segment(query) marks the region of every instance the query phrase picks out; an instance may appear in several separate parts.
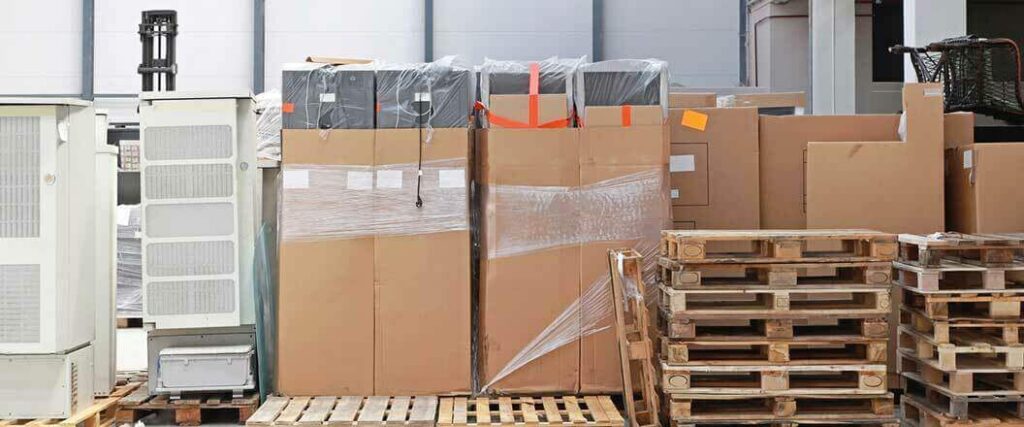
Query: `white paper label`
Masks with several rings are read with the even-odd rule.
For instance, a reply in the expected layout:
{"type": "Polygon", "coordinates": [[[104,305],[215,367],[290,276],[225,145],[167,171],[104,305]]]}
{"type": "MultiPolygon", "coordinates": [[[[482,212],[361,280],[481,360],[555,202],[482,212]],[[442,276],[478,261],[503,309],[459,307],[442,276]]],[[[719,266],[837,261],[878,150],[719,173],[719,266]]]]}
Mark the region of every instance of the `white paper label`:
{"type": "Polygon", "coordinates": [[[439,171],[439,188],[464,188],[466,184],[465,170],[462,168],[457,169],[443,169],[439,171]]]}
{"type": "Polygon", "coordinates": [[[287,170],[283,172],[283,188],[288,189],[304,189],[309,188],[309,170],[287,170]]]}
{"type": "Polygon", "coordinates": [[[401,170],[379,170],[377,173],[377,188],[382,189],[401,189],[403,186],[403,174],[401,170]]]}
{"type": "Polygon", "coordinates": [[[973,150],[967,150],[963,152],[963,169],[969,169],[973,167],[973,150]]]}
{"type": "Polygon", "coordinates": [[[680,198],[679,197],[679,190],[677,189],[671,189],[671,198],[674,199],[680,198]]]}
{"type": "Polygon", "coordinates": [[[336,101],[335,93],[322,93],[319,95],[319,99],[321,103],[332,103],[336,101]]]}
{"type": "Polygon", "coordinates": [[[670,172],[686,172],[695,171],[695,159],[694,155],[672,155],[670,158],[670,172]]]}
{"type": "Polygon", "coordinates": [[[373,172],[355,171],[349,171],[347,174],[347,189],[354,190],[368,190],[372,189],[373,183],[373,172]]]}
{"type": "Polygon", "coordinates": [[[431,94],[428,92],[417,92],[415,95],[415,102],[431,102],[431,94]]]}
{"type": "Polygon", "coordinates": [[[131,208],[127,206],[117,206],[117,225],[122,226],[130,226],[131,208]]]}
{"type": "Polygon", "coordinates": [[[943,94],[943,89],[941,88],[929,88],[924,90],[924,96],[929,97],[942,96],[943,94]]]}

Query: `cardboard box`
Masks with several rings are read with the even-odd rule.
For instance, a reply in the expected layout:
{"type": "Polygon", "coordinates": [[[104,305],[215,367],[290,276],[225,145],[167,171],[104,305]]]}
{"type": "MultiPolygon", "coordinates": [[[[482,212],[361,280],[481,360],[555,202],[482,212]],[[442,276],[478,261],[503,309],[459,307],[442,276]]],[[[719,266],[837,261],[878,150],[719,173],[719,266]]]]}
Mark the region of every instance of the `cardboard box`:
{"type": "Polygon", "coordinates": [[[671,151],[669,160],[670,190],[674,228],[691,229],[760,229],[759,183],[758,116],[756,108],[709,108],[692,110],[708,116],[707,126],[703,131],[680,125],[685,109],[671,109],[669,118],[671,151]]]}
{"type": "Polygon", "coordinates": [[[351,130],[287,130],[283,132],[284,158],[281,253],[278,316],[279,327],[278,391],[291,395],[341,395],[466,393],[471,391],[470,256],[468,189],[470,129],[434,129],[429,144],[423,144],[422,207],[416,206],[420,135],[417,129],[351,130]],[[445,333],[424,335],[422,330],[439,330],[445,333]]]}
{"type": "Polygon", "coordinates": [[[984,143],[963,145],[946,150],[947,194],[946,202],[948,230],[966,233],[1001,233],[1024,232],[1024,194],[1017,184],[1024,181],[1024,143],[984,143]]]}
{"type": "MultiPolygon", "coordinates": [[[[530,97],[522,95],[491,95],[488,108],[489,115],[525,124],[529,124],[530,108],[530,97]]],[[[565,94],[539,94],[537,98],[537,121],[538,125],[566,119],[569,114],[567,110],[567,98],[565,94]]],[[[490,127],[511,127],[491,122],[490,127]]]]}
{"type": "Polygon", "coordinates": [[[374,234],[363,231],[371,219],[364,208],[373,207],[370,189],[347,185],[347,174],[352,173],[353,178],[370,172],[374,161],[374,130],[332,130],[323,134],[318,130],[283,130],[282,134],[283,146],[283,179],[277,315],[278,323],[277,372],[277,391],[287,395],[372,395],[374,391],[374,234]],[[332,210],[321,209],[320,201],[326,196],[347,201],[332,205],[332,210]]]}
{"type": "Polygon", "coordinates": [[[906,84],[903,90],[903,104],[906,117],[906,141],[883,142],[809,142],[807,148],[806,178],[807,186],[807,228],[864,228],[893,233],[912,233],[929,234],[944,228],[943,147],[944,124],[942,90],[940,84],[906,84]]]}
{"type": "Polygon", "coordinates": [[[717,106],[716,93],[698,93],[669,93],[669,108],[712,108],[717,106]]]}

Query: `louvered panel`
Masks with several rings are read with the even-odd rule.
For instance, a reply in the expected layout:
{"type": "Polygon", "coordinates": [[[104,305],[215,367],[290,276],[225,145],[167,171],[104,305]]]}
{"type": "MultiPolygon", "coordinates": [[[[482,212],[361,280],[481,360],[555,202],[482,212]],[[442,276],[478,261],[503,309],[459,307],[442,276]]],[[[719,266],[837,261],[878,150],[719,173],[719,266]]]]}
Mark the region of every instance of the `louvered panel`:
{"type": "Polygon", "coordinates": [[[207,198],[212,197],[227,197],[233,195],[233,186],[234,172],[231,164],[201,164],[199,165],[171,165],[149,166],[145,168],[146,197],[150,199],[207,198]]]}
{"type": "Polygon", "coordinates": [[[17,238],[38,237],[40,224],[39,190],[40,180],[40,117],[0,117],[0,238],[17,238]]]}
{"type": "Polygon", "coordinates": [[[231,280],[198,280],[191,281],[150,282],[147,286],[147,311],[150,316],[229,313],[235,309],[235,282],[231,280]]]}
{"type": "Polygon", "coordinates": [[[235,255],[233,241],[204,241],[196,242],[156,243],[147,245],[147,275],[160,277],[173,276],[196,276],[234,273],[235,267],[235,255]]]}
{"type": "Polygon", "coordinates": [[[201,125],[199,126],[170,126],[148,127],[145,131],[145,153],[146,159],[152,161],[175,160],[211,159],[225,159],[232,156],[232,131],[229,125],[201,125]]]}
{"type": "Polygon", "coordinates": [[[20,264],[18,265],[0,265],[0,343],[36,343],[40,341],[40,270],[39,265],[20,264]]]}

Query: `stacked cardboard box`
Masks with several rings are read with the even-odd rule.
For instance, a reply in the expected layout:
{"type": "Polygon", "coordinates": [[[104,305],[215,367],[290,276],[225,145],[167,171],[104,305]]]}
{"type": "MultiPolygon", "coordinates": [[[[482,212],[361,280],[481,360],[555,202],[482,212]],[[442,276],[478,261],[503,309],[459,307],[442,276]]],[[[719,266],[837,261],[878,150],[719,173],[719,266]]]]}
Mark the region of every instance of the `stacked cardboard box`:
{"type": "Polygon", "coordinates": [[[1021,308],[1024,297],[1024,263],[1019,258],[1024,250],[1024,240],[1014,236],[937,233],[929,236],[905,234],[899,236],[901,248],[899,261],[895,264],[903,296],[899,333],[899,359],[904,388],[902,403],[903,413],[908,423],[919,425],[1019,425],[1024,422],[1024,348],[1019,332],[1024,325],[1021,308]]]}
{"type": "Polygon", "coordinates": [[[946,149],[946,186],[947,229],[965,233],[999,233],[1024,231],[1024,193],[1014,184],[1024,179],[1024,143],[980,143],[956,146],[946,149]]]}
{"type": "Polygon", "coordinates": [[[787,423],[881,425],[895,425],[893,395],[888,392],[885,363],[888,343],[886,317],[890,310],[891,263],[896,253],[895,235],[861,230],[753,231],[700,231],[666,231],[662,233],[661,282],[661,384],[672,425],[787,423]],[[708,246],[715,243],[745,244],[748,251],[708,253],[708,246]],[[842,250],[822,252],[811,250],[814,243],[834,243],[842,250]],[[834,272],[826,277],[806,277],[805,271],[825,267],[834,272]]]}
{"type": "MultiPolygon", "coordinates": [[[[471,137],[468,121],[470,104],[466,97],[466,122],[455,128],[356,129],[332,127],[332,123],[348,123],[335,115],[327,123],[328,129],[284,129],[283,135],[280,265],[278,299],[277,391],[289,395],[345,395],[458,393],[471,391],[470,257],[468,173],[471,137]],[[424,335],[423,330],[444,332],[424,335]]],[[[333,105],[338,98],[321,93],[304,94],[309,88],[302,84],[302,98],[333,105]]],[[[373,103],[334,111],[375,111],[373,103]]],[[[312,67],[314,73],[325,73],[323,65],[312,67]]],[[[429,68],[440,73],[458,70],[429,68]]],[[[309,111],[324,109],[313,104],[309,111]]],[[[294,93],[283,99],[299,99],[294,93]]]]}

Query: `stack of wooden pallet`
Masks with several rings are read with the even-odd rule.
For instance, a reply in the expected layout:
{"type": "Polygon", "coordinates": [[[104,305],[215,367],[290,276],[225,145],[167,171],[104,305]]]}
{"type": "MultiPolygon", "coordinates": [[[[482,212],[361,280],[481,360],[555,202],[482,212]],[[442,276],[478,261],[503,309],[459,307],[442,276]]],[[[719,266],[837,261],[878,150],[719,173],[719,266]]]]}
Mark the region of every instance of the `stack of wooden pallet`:
{"type": "Polygon", "coordinates": [[[895,426],[893,396],[887,389],[886,369],[892,264],[897,252],[896,235],[860,230],[740,231],[672,231],[662,232],[661,281],[661,386],[673,426],[724,424],[768,424],[833,423],[895,426]]]}
{"type": "Polygon", "coordinates": [[[1017,236],[945,233],[927,236],[899,235],[900,257],[895,265],[902,296],[899,335],[899,365],[904,388],[902,407],[907,424],[927,426],[978,425],[1024,425],[1024,346],[1021,335],[1024,320],[1021,316],[1021,303],[1024,299],[1024,263],[1018,258],[1024,248],[1024,240],[1017,236]]]}

